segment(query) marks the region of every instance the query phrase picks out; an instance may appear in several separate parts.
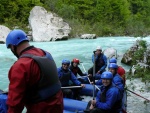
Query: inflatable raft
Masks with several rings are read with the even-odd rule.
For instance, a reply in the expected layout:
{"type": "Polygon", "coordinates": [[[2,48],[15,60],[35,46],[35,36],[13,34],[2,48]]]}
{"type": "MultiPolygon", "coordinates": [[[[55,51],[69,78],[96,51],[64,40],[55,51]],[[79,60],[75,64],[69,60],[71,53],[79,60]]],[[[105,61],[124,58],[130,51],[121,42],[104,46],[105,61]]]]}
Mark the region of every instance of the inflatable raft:
{"type": "MultiPolygon", "coordinates": [[[[67,113],[84,113],[85,108],[86,109],[88,102],[76,100],[72,99],[64,98],[64,111],[62,112],[67,113]]],[[[81,95],[84,95],[85,97],[87,96],[91,96],[90,100],[91,98],[92,100],[93,92],[93,87],[94,89],[93,85],[89,84],[85,84],[86,87],[81,89],[81,95]]],[[[7,108],[6,104],[7,96],[6,94],[2,94],[1,92],[0,97],[0,104],[1,110],[0,108],[0,113],[7,113],[7,108]]],[[[126,92],[125,90],[124,94],[122,102],[123,102],[122,105],[122,107],[125,112],[121,112],[124,113],[126,113],[127,101],[127,97],[126,92]]],[[[98,89],[100,86],[97,86],[95,87],[95,92],[94,90],[95,95],[95,97],[98,91],[98,89]],[[98,87],[97,89],[96,87],[97,87],[98,87]]]]}

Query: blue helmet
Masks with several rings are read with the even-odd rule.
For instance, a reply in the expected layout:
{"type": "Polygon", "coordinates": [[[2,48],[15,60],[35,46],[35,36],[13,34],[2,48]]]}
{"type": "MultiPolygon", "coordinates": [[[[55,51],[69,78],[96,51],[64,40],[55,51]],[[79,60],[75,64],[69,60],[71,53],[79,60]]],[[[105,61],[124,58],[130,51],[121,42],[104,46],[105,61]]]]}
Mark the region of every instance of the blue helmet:
{"type": "Polygon", "coordinates": [[[29,41],[25,32],[19,29],[14,29],[16,30],[12,30],[7,36],[6,41],[6,47],[9,48],[9,45],[13,45],[17,46],[19,44],[23,41],[29,41]]]}
{"type": "Polygon", "coordinates": [[[62,64],[70,64],[70,61],[66,59],[63,59],[62,62],[62,64]]]}
{"type": "Polygon", "coordinates": [[[115,63],[111,63],[108,65],[108,69],[109,68],[117,69],[118,67],[119,66],[115,63]]]}
{"type": "Polygon", "coordinates": [[[109,63],[117,63],[117,60],[115,58],[111,58],[109,61],[109,63]]]}
{"type": "Polygon", "coordinates": [[[106,71],[102,73],[101,78],[102,79],[113,79],[113,74],[111,72],[107,71],[106,71]]]}

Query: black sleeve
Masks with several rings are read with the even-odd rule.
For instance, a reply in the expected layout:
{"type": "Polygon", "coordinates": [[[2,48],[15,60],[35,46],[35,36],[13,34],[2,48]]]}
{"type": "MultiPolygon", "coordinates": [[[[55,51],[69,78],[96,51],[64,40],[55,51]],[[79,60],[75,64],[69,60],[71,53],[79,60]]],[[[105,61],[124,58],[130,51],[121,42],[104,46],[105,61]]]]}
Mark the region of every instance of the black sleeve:
{"type": "Polygon", "coordinates": [[[84,76],[84,75],[79,67],[78,68],[78,73],[80,76],[84,76]]]}

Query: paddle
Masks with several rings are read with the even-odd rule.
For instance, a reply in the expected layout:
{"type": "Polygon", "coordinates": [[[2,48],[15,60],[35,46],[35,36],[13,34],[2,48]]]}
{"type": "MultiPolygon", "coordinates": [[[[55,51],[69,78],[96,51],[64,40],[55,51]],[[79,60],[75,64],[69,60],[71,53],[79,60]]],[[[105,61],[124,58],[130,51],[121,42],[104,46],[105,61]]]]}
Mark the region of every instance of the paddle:
{"type": "Polygon", "coordinates": [[[142,98],[148,101],[149,103],[150,101],[150,100],[134,92],[126,88],[125,90],[126,90],[142,98]]]}
{"type": "Polygon", "coordinates": [[[87,73],[82,62],[80,62],[83,68],[85,73],[87,73]]]}
{"type": "Polygon", "coordinates": [[[95,55],[94,53],[94,57],[93,68],[93,100],[95,100],[95,55]]]}
{"type": "MultiPolygon", "coordinates": [[[[81,63],[85,73],[87,73],[83,64],[83,62],[79,62],[81,63]]],[[[91,82],[88,76],[81,76],[83,77],[87,77],[90,84],[91,84],[91,82]]],[[[94,84],[91,85],[95,85],[96,89],[100,90],[98,86],[94,84]]]]}
{"type": "Polygon", "coordinates": [[[82,88],[82,86],[67,86],[65,87],[61,87],[61,89],[71,89],[78,88],[82,88]]]}

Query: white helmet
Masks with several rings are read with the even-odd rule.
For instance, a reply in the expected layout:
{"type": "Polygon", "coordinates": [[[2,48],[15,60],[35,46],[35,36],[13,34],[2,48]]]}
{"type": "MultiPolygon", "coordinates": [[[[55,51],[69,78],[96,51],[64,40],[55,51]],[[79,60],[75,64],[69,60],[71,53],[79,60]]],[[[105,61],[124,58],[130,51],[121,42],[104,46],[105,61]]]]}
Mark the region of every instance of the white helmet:
{"type": "Polygon", "coordinates": [[[101,46],[97,46],[96,49],[97,50],[102,50],[101,46]]]}

